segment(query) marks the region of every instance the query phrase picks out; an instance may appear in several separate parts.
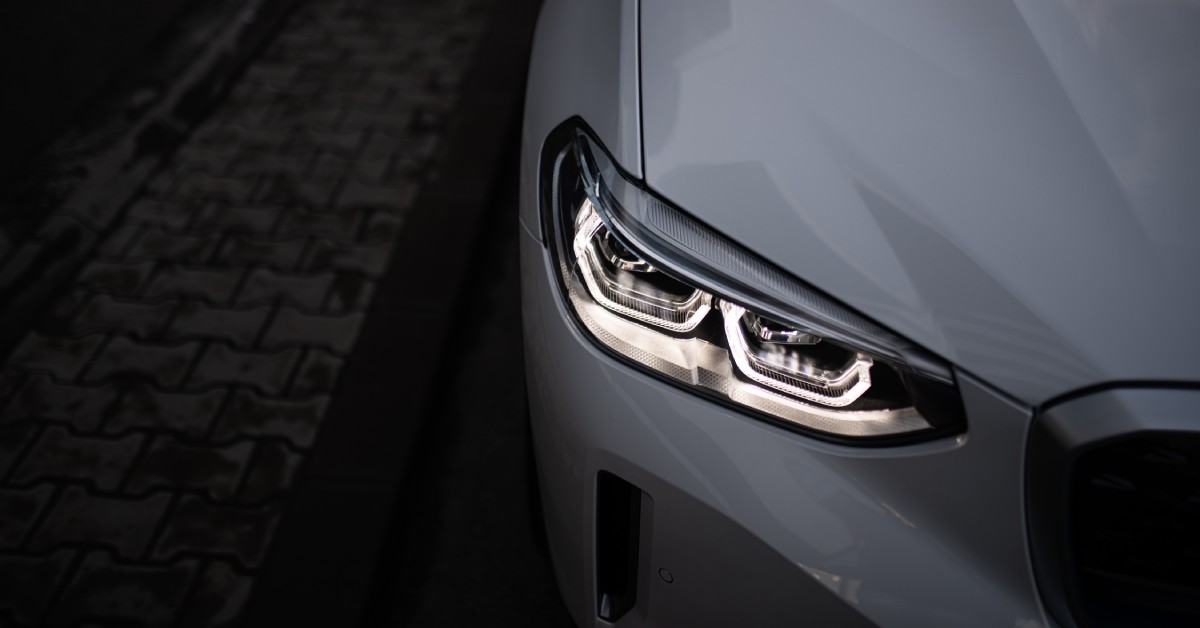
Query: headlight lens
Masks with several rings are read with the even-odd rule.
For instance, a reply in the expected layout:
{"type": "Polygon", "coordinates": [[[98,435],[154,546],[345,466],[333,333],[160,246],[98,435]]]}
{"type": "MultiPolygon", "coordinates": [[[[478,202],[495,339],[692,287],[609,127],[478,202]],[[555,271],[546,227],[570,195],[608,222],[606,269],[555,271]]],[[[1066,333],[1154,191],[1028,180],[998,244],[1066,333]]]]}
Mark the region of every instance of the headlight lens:
{"type": "Polygon", "coordinates": [[[884,444],[941,436],[965,428],[961,402],[950,368],[936,358],[833,301],[639,187],[617,169],[605,151],[578,122],[569,122],[552,135],[543,153],[543,194],[545,226],[567,300],[584,329],[605,349],[672,382],[781,424],[826,439],[884,444]]]}

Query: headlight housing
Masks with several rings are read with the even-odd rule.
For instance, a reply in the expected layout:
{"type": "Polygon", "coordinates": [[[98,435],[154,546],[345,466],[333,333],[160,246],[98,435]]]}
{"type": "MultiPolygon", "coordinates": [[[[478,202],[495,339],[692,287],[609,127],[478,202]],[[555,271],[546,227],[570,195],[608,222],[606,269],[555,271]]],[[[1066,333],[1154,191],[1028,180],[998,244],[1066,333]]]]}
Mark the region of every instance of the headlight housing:
{"type": "Polygon", "coordinates": [[[625,175],[579,120],[572,120],[559,127],[548,139],[542,154],[543,227],[565,298],[582,329],[605,350],[665,380],[774,423],[824,439],[861,444],[893,444],[943,436],[965,430],[965,421],[952,370],[943,361],[848,309],[670,205],[625,175]]]}

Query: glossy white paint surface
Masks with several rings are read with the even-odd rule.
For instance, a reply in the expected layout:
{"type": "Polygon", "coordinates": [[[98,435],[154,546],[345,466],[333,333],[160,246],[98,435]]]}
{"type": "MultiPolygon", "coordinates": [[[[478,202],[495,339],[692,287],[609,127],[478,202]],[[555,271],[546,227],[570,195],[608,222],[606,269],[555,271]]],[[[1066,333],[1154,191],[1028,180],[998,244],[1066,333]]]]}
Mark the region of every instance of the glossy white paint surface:
{"type": "Polygon", "coordinates": [[[645,171],[649,184],[689,212],[816,286],[1025,402],[1036,404],[1091,383],[1136,380],[1200,381],[1200,121],[1200,4],[1178,0],[1019,0],[1012,2],[916,1],[643,0],[641,9],[645,171]]]}
{"type": "Polygon", "coordinates": [[[612,471],[646,491],[653,501],[652,512],[643,515],[648,563],[640,571],[639,603],[619,626],[848,626],[865,619],[882,626],[1038,628],[1045,625],[1034,589],[1025,544],[1021,483],[1028,410],[996,396],[967,377],[961,382],[971,430],[969,436],[904,447],[866,449],[825,444],[767,425],[647,376],[602,354],[573,324],[553,281],[545,250],[530,232],[522,229],[522,293],[531,416],[550,547],[563,597],[579,626],[610,626],[595,618],[593,536],[595,476],[601,470],[612,471]],[[671,571],[676,581],[667,588],[653,577],[661,567],[671,571]]]}
{"type": "Polygon", "coordinates": [[[641,177],[639,90],[637,54],[637,4],[635,0],[592,2],[549,0],[542,7],[531,55],[522,137],[521,167],[523,171],[532,174],[521,179],[521,221],[537,232],[539,225],[536,201],[537,167],[543,142],[553,128],[573,115],[583,117],[624,168],[641,177]]]}

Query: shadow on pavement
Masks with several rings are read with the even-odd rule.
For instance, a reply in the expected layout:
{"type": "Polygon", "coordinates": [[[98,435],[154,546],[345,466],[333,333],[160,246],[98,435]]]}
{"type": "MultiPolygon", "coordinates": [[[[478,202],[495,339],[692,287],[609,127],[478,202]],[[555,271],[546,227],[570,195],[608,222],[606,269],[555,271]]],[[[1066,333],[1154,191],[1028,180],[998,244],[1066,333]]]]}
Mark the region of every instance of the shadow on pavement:
{"type": "MultiPolygon", "coordinates": [[[[434,394],[441,400],[418,439],[418,452],[397,508],[408,527],[396,530],[382,568],[368,625],[425,627],[494,626],[565,628],[574,626],[561,602],[545,550],[539,539],[541,521],[534,518],[527,418],[521,330],[519,266],[517,252],[517,174],[515,166],[506,173],[482,242],[473,259],[470,283],[453,327],[461,332],[446,340],[450,359],[434,394]]],[[[510,163],[517,164],[515,140],[510,163]]]]}

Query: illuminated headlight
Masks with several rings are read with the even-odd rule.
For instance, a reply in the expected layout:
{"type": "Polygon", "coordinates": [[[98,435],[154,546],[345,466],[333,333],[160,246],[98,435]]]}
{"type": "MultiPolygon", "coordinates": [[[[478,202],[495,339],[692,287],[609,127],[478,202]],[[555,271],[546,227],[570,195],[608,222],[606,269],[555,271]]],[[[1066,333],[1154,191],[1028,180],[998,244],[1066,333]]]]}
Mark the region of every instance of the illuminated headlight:
{"type": "Polygon", "coordinates": [[[950,368],[934,356],[851,311],[648,192],[620,171],[596,141],[576,122],[569,122],[553,133],[543,153],[543,198],[545,227],[567,301],[581,325],[598,344],[623,359],[669,381],[762,418],[827,439],[884,444],[945,435],[965,429],[961,403],[950,368]]]}
{"type": "Polygon", "coordinates": [[[694,329],[711,309],[712,295],[674,280],[668,275],[658,272],[623,246],[605,226],[591,201],[585,198],[577,215],[573,245],[574,258],[592,297],[606,308],[634,319],[672,331],[686,332],[694,329]]]}

